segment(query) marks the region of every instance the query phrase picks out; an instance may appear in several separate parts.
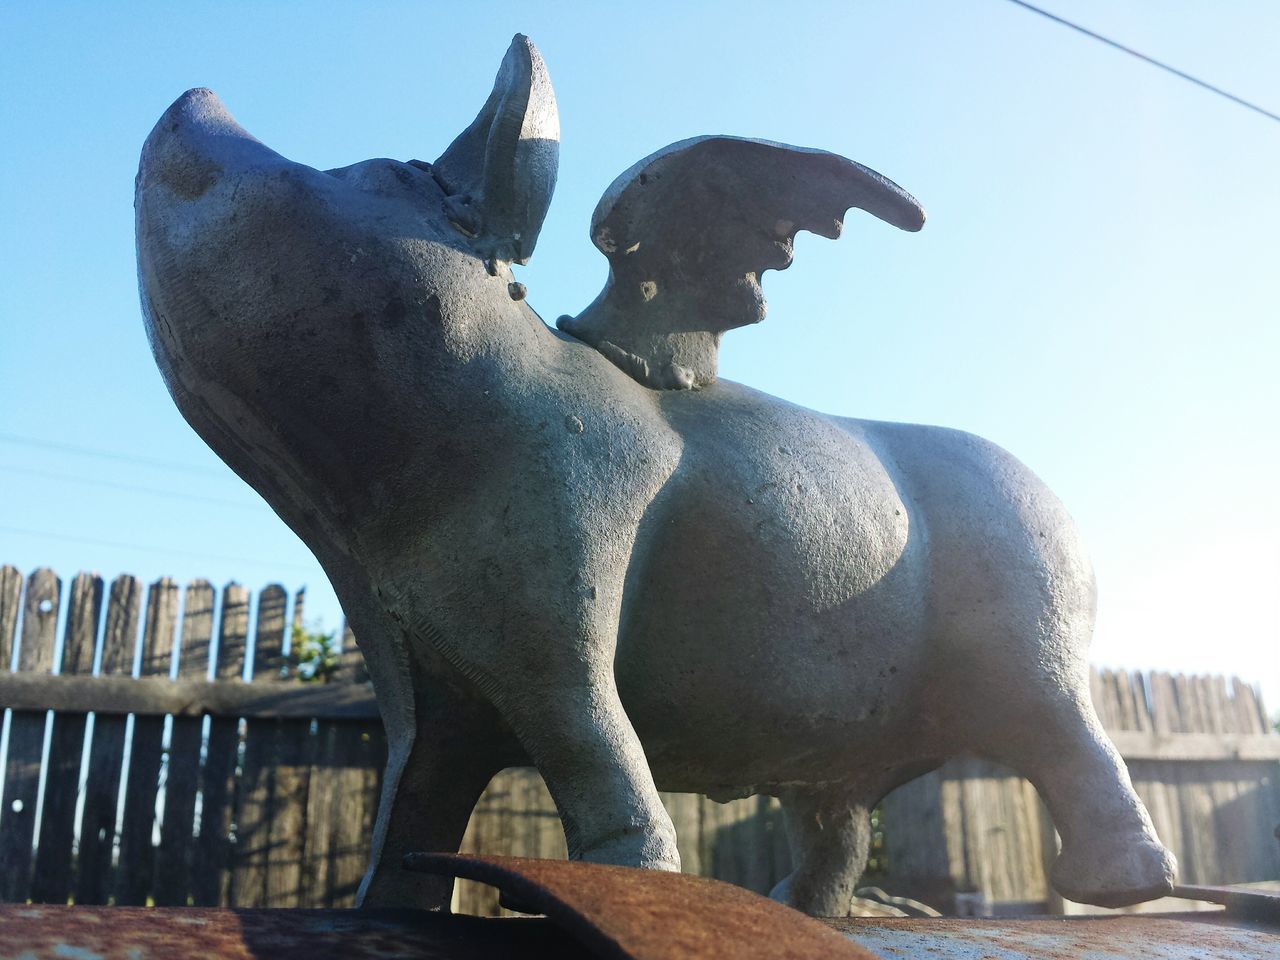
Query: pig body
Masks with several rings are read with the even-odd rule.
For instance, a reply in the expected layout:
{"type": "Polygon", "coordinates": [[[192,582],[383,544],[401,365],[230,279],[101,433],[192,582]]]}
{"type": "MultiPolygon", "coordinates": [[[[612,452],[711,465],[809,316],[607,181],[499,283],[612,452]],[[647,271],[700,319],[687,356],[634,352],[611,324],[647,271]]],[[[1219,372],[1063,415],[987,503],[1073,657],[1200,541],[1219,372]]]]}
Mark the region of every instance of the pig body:
{"type": "Polygon", "coordinates": [[[403,853],[456,849],[478,793],[503,766],[535,763],[558,804],[572,857],[678,870],[675,834],[655,790],[699,791],[722,799],[764,792],[781,797],[797,869],[774,894],[815,914],[846,912],[867,855],[869,809],[893,787],[964,750],[999,759],[1029,776],[1046,797],[1064,841],[1052,879],[1066,896],[1113,905],[1167,892],[1174,869],[1090,705],[1086,655],[1095,603],[1092,573],[1065,510],[1023,466],[995,446],[960,431],[828,417],[710,376],[694,389],[652,389],[605,348],[551,329],[512,291],[508,262],[533,249],[531,236],[510,226],[545,210],[547,137],[527,136],[548,131],[545,71],[530,44],[518,38],[478,126],[521,134],[465,142],[435,165],[378,160],[324,173],[284,159],[245,133],[209,91],[189,91],[157,123],[143,153],[137,196],[139,271],[148,334],[169,390],[190,424],[297,532],[325,566],[363,649],[382,711],[391,749],[364,903],[447,906],[448,882],[398,870],[403,853]],[[482,167],[469,193],[457,188],[470,155],[482,167]]]}

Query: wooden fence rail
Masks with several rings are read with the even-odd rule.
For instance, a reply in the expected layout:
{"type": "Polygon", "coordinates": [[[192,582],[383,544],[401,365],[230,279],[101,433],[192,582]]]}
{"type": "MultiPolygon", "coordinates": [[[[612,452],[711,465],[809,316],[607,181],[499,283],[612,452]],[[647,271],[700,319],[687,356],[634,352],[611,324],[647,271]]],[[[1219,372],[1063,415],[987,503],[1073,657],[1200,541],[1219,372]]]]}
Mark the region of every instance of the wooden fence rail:
{"type": "MultiPolygon", "coordinates": [[[[375,705],[350,633],[342,631],[342,664],[332,683],[301,683],[287,657],[291,624],[302,622],[304,598],[272,583],[255,595],[234,582],[219,591],[202,579],[180,587],[166,577],[144,588],[134,577],[76,576],[67,591],[53,571],[0,567],[0,703],[6,718],[0,737],[0,900],[164,905],[339,906],[351,904],[365,865],[386,748],[375,705]]],[[[1280,879],[1280,746],[1254,689],[1236,680],[1094,672],[1094,700],[1165,840],[1179,856],[1183,881],[1205,883],[1280,879]]],[[[896,892],[955,908],[973,894],[1002,910],[1060,908],[1044,878],[1056,839],[1034,788],[1015,774],[985,761],[962,757],[894,792],[881,807],[873,880],[896,892]]],[[[721,805],[696,795],[663,795],[676,827],[684,868],[766,891],[791,869],[777,802],[763,796],[721,805]]],[[[463,842],[463,850],[543,857],[565,856],[564,839],[554,807],[537,772],[510,769],[496,776],[479,803],[463,842]]],[[[454,907],[470,913],[496,913],[496,894],[478,885],[460,883],[454,907]]]]}

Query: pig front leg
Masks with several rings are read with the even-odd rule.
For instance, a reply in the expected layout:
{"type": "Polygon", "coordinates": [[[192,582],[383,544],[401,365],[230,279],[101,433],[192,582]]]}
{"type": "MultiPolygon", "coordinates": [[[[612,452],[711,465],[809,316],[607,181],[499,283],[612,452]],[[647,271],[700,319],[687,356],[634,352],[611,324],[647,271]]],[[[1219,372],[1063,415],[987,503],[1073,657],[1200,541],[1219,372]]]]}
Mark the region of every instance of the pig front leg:
{"type": "Polygon", "coordinates": [[[430,606],[431,625],[409,623],[410,630],[429,639],[443,655],[487,699],[543,777],[559,810],[571,859],[674,871],[680,867],[673,824],[661,803],[641,745],[619,699],[613,672],[623,567],[617,566],[616,584],[590,575],[590,563],[571,573],[548,563],[523,566],[503,584],[483,574],[440,594],[445,599],[430,606]]]}
{"type": "Polygon", "coordinates": [[[357,893],[357,906],[384,908],[394,907],[447,911],[452,897],[453,878],[408,872],[401,867],[404,855],[415,852],[457,852],[474,806],[497,768],[466,748],[460,740],[442,738],[443,731],[420,730],[405,737],[389,737],[390,750],[384,777],[382,796],[373,837],[370,865],[357,893]]]}
{"type": "Polygon", "coordinates": [[[675,871],[681,869],[674,828],[658,796],[642,747],[623,709],[610,670],[592,670],[585,664],[557,664],[540,682],[505,697],[499,708],[537,765],[560,812],[570,858],[602,863],[675,871]]]}
{"type": "Polygon", "coordinates": [[[360,642],[364,659],[375,685],[388,748],[381,798],[372,838],[369,867],[357,894],[357,906],[448,910],[454,880],[405,871],[400,864],[405,854],[415,852],[457,852],[475,803],[493,775],[509,763],[520,762],[518,749],[494,712],[430,649],[411,649],[409,638],[369,591],[346,589],[343,606],[360,642]]]}

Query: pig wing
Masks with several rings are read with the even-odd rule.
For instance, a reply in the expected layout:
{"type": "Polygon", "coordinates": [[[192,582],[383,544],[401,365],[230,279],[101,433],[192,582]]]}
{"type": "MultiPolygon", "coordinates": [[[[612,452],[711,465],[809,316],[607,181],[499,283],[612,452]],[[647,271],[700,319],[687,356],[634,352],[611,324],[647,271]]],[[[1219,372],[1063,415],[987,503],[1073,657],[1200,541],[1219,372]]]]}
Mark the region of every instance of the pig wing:
{"type": "Polygon", "coordinates": [[[829,152],[751,139],[711,136],[677,142],[647,157],[618,177],[602,197],[592,216],[591,239],[610,262],[610,277],[598,298],[577,317],[560,317],[558,327],[595,347],[642,383],[657,389],[693,389],[714,381],[720,335],[726,330],[760,321],[766,314],[759,279],[765,269],[785,269],[792,260],[794,235],[804,229],[832,239],[840,236],[845,212],[856,206],[903,230],[918,231],[926,219],[920,204],[896,184],[866,167],[829,152]]]}

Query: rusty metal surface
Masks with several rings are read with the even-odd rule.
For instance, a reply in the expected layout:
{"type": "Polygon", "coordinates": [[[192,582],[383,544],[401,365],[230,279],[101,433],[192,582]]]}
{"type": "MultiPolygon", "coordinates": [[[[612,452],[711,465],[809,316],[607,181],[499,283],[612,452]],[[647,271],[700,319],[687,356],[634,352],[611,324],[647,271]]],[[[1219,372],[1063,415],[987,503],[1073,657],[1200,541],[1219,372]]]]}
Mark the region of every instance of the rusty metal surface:
{"type": "Polygon", "coordinates": [[[488,919],[406,911],[96,907],[0,905],[0,960],[192,960],[196,958],[227,960],[489,960],[499,958],[585,960],[589,955],[549,921],[538,919],[488,919]]]}
{"type": "Polygon", "coordinates": [[[1173,896],[1219,904],[1225,907],[1228,916],[1280,924],[1280,894],[1270,889],[1253,889],[1243,886],[1224,886],[1180,885],[1175,887],[1173,896]]]}
{"type": "MultiPolygon", "coordinates": [[[[494,919],[403,911],[90,907],[0,905],[0,960],[185,960],[192,957],[231,960],[486,960],[490,958],[582,960],[589,957],[671,958],[803,958],[878,957],[882,960],[1277,960],[1280,956],[1280,923],[1243,920],[1223,912],[995,920],[989,919],[883,918],[813,921],[738,889],[679,875],[650,873],[633,879],[608,876],[615,868],[500,859],[449,858],[455,862],[426,864],[439,871],[493,883],[533,909],[545,909],[554,919],[494,919]]],[[[1218,889],[1214,896],[1240,893],[1239,889],[1218,889]]]]}
{"type": "Polygon", "coordinates": [[[821,922],[743,888],[704,877],[567,861],[422,853],[404,858],[407,869],[480,881],[497,887],[511,903],[519,903],[523,910],[545,913],[597,956],[617,960],[689,960],[720,957],[747,960],[872,960],[874,956],[821,922]]]}
{"type": "Polygon", "coordinates": [[[1277,960],[1280,956],[1280,926],[1237,920],[1217,912],[1185,914],[1158,914],[994,920],[988,919],[938,919],[934,918],[833,920],[828,922],[855,942],[884,958],[896,960],[1277,960]]]}

